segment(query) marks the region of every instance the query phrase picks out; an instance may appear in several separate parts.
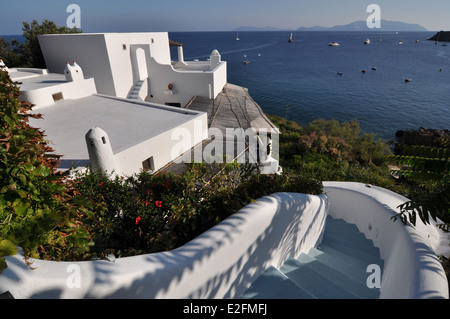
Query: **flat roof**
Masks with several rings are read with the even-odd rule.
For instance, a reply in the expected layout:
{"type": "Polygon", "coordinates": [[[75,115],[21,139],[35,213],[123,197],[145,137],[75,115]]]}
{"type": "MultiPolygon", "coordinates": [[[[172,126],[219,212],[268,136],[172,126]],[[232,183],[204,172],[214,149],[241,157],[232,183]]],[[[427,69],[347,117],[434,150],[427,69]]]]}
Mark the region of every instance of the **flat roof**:
{"type": "Polygon", "coordinates": [[[100,95],[93,95],[82,99],[57,101],[54,105],[37,110],[33,113],[41,113],[44,119],[30,119],[30,125],[45,131],[45,138],[58,155],[62,155],[60,168],[65,169],[74,166],[86,166],[89,162],[89,158],[85,140],[86,133],[93,127],[100,127],[108,134],[114,154],[161,134],[201,115],[203,113],[167,106],[159,105],[100,95]]]}
{"type": "Polygon", "coordinates": [[[27,91],[53,86],[60,84],[68,83],[64,74],[48,73],[36,73],[41,69],[36,69],[35,73],[31,68],[29,72],[26,69],[12,69],[9,73],[11,80],[21,82],[18,86],[21,91],[27,91]]]}

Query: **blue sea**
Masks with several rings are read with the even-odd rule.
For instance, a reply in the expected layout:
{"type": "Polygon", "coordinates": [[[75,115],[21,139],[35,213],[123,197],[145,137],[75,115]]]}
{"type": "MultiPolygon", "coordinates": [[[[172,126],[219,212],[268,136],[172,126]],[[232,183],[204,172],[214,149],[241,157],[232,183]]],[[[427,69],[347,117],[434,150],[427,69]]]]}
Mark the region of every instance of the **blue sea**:
{"type": "MultiPolygon", "coordinates": [[[[363,131],[367,133],[375,133],[380,139],[393,140],[397,130],[417,129],[421,127],[439,129],[450,129],[450,46],[426,40],[436,32],[293,32],[293,43],[288,43],[290,32],[239,32],[239,42],[236,32],[169,32],[170,39],[183,43],[185,60],[206,60],[214,49],[218,50],[228,65],[228,82],[248,88],[250,94],[266,114],[282,116],[303,126],[318,118],[333,119],[341,121],[358,120],[363,131]],[[329,42],[338,42],[340,47],[329,47],[329,42]],[[366,39],[372,40],[368,46],[363,43],[366,39]],[[405,84],[407,78],[412,80],[405,84]],[[244,65],[247,59],[250,63],[244,65]]],[[[172,47],[172,59],[177,60],[177,49],[172,47]]],[[[7,40],[14,38],[22,40],[21,36],[8,36],[7,40]]]]}
{"type": "MultiPolygon", "coordinates": [[[[290,32],[239,32],[239,42],[236,32],[169,33],[170,39],[183,43],[185,60],[207,59],[213,49],[217,49],[228,64],[228,82],[248,88],[250,94],[266,114],[278,115],[297,122],[303,126],[318,118],[333,119],[341,121],[358,120],[362,131],[376,134],[380,139],[394,140],[396,130],[417,129],[421,127],[439,129],[450,129],[450,42],[448,47],[428,40],[436,32],[402,32],[398,33],[356,32],[293,32],[293,43],[288,43],[290,32]],[[340,47],[329,47],[329,42],[338,42],[340,47]],[[372,40],[368,46],[363,43],[366,39],[372,40]],[[245,59],[251,63],[244,65],[245,59]],[[405,83],[405,79],[412,81],[405,83]]],[[[177,59],[176,49],[172,49],[172,58],[177,59]]]]}

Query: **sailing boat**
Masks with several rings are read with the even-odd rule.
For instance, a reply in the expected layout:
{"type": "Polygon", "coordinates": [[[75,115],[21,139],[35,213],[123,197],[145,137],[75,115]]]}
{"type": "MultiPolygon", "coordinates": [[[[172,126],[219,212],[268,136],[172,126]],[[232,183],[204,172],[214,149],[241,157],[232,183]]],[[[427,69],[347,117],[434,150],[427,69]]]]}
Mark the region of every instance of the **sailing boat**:
{"type": "Polygon", "coordinates": [[[239,41],[240,39],[239,38],[239,34],[237,32],[236,40],[239,41]]]}
{"type": "Polygon", "coordinates": [[[289,41],[287,42],[292,43],[293,39],[293,34],[291,31],[289,41]]]}

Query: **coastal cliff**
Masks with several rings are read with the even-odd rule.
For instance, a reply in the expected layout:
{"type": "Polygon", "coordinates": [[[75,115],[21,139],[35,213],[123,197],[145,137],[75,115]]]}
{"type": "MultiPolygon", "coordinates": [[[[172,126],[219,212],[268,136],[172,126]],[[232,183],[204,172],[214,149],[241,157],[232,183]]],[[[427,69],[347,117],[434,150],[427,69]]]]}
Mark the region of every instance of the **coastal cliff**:
{"type": "Polygon", "coordinates": [[[432,37],[428,40],[437,41],[441,41],[450,42],[450,31],[440,31],[437,33],[432,37]]]}

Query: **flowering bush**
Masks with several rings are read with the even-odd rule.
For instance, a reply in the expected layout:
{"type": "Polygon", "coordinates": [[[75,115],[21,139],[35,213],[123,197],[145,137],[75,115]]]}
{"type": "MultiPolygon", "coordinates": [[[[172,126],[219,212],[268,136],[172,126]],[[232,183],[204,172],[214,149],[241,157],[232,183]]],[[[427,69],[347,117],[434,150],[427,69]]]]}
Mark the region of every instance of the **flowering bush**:
{"type": "Polygon", "coordinates": [[[89,202],[82,199],[72,187],[70,181],[56,172],[59,157],[52,154],[53,150],[48,146],[44,139],[44,133],[28,124],[30,117],[39,118],[39,115],[33,115],[28,112],[33,108],[30,104],[18,100],[20,93],[17,83],[12,82],[7,72],[0,68],[0,271],[6,267],[4,256],[14,254],[16,245],[21,246],[26,257],[56,258],[60,260],[78,258],[89,250],[90,240],[89,234],[85,227],[78,221],[81,215],[89,215],[89,202]]]}
{"type": "Polygon", "coordinates": [[[102,258],[111,252],[118,257],[173,249],[184,244],[229,216],[256,198],[279,191],[294,191],[321,194],[321,182],[292,176],[290,174],[269,176],[257,174],[252,166],[233,164],[192,164],[185,174],[164,173],[153,175],[143,172],[130,177],[110,176],[100,172],[86,172],[77,177],[76,188],[82,195],[92,199],[97,205],[93,214],[84,216],[81,221],[91,232],[94,243],[90,253],[93,258],[102,258]]]}

